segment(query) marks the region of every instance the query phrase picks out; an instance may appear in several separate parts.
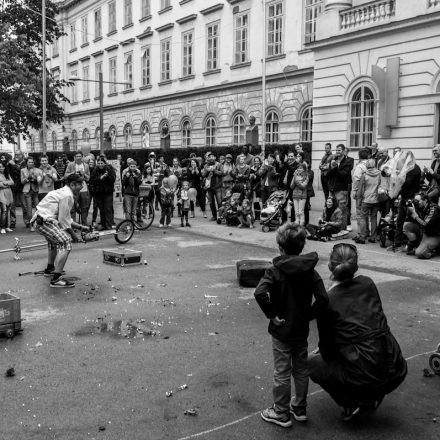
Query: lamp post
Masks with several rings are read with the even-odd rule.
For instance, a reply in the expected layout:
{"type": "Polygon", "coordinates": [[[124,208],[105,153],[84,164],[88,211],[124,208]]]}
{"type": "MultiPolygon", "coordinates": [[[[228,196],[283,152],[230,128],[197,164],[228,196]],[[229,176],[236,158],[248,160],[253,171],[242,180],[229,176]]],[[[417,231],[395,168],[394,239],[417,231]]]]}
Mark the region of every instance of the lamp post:
{"type": "Polygon", "coordinates": [[[267,44],[266,21],[266,1],[262,0],[263,14],[263,41],[262,64],[262,108],[261,129],[262,135],[261,148],[261,152],[264,158],[265,154],[266,134],[266,80],[266,49],[267,44]]]}
{"type": "Polygon", "coordinates": [[[100,141],[100,153],[103,154],[104,152],[104,113],[103,102],[104,98],[103,85],[104,83],[109,84],[118,84],[125,85],[132,84],[128,81],[120,82],[104,81],[102,72],[100,72],[98,76],[98,80],[93,80],[80,78],[75,76],[69,78],[69,81],[78,82],[76,81],[88,82],[99,83],[99,107],[100,141]]]}
{"type": "Polygon", "coordinates": [[[42,122],[42,146],[43,154],[46,154],[46,147],[47,149],[46,140],[46,124],[47,116],[46,109],[47,105],[46,86],[46,1],[42,0],[42,84],[42,105],[43,109],[42,122]]]}

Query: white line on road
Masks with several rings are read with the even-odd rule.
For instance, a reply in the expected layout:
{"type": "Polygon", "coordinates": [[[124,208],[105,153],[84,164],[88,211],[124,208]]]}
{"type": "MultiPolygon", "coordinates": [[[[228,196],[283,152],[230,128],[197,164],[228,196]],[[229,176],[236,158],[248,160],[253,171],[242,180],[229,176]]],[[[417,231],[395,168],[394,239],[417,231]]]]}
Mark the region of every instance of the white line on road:
{"type": "MultiPolygon", "coordinates": [[[[249,415],[234,421],[228,423],[205,431],[177,439],[179,440],[189,440],[209,434],[226,428],[242,422],[260,414],[260,410],[249,415]]],[[[436,351],[429,351],[431,352],[426,352],[414,355],[407,358],[406,357],[406,361],[408,361],[418,357],[434,353],[436,351]]],[[[325,391],[321,389],[308,394],[308,397],[310,397],[325,391]]]]}

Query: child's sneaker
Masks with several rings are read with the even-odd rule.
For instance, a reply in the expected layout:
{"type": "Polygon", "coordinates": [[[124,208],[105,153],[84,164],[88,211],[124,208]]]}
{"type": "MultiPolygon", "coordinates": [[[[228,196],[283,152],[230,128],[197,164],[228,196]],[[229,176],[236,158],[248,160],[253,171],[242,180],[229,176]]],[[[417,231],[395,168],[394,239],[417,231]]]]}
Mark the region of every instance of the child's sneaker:
{"type": "Polygon", "coordinates": [[[2,234],[6,234],[6,230],[5,229],[1,229],[0,232],[2,234]]]}
{"type": "Polygon", "coordinates": [[[276,424],[285,428],[288,428],[292,426],[292,421],[290,415],[291,414],[280,414],[275,411],[273,407],[269,407],[271,408],[264,409],[260,414],[263,420],[267,422],[276,424]]]}
{"type": "Polygon", "coordinates": [[[180,226],[183,227],[184,227],[184,223],[182,222],[180,226]]]}
{"type": "Polygon", "coordinates": [[[191,226],[189,222],[188,223],[187,221],[185,226],[187,227],[191,227],[191,226]]]}
{"type": "Polygon", "coordinates": [[[343,421],[347,422],[351,420],[357,415],[358,415],[360,411],[360,407],[358,406],[354,406],[352,407],[345,407],[343,410],[343,412],[342,417],[343,421]]]}
{"type": "Polygon", "coordinates": [[[163,228],[165,226],[163,224],[159,224],[159,228],[163,228]]]}
{"type": "Polygon", "coordinates": [[[301,422],[307,422],[308,418],[307,415],[306,408],[294,407],[291,402],[290,407],[290,413],[292,414],[296,421],[301,422]]]}

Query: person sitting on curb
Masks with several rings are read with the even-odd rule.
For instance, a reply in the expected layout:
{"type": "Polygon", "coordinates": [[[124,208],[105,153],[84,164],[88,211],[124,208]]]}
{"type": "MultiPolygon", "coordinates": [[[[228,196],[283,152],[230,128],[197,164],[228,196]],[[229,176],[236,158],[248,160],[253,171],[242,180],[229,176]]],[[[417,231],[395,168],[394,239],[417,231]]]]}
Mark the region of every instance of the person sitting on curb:
{"type": "Polygon", "coordinates": [[[303,227],[294,223],[286,223],[277,230],[276,239],[281,255],[274,258],[272,266],[266,270],[254,293],[257,303],[270,321],[268,330],[272,337],[274,361],[274,385],[273,389],[274,405],[261,411],[261,416],[266,422],[273,423],[286,428],[292,426],[291,413],[297,422],[307,422],[307,399],[309,378],[307,366],[308,350],[309,321],[318,315],[327,305],[328,299],[323,281],[315,269],[318,262],[318,253],[301,254],[305,245],[306,233],[303,227]],[[295,397],[291,399],[291,375],[295,383],[295,397]],[[315,301],[312,307],[313,296],[315,301]]]}

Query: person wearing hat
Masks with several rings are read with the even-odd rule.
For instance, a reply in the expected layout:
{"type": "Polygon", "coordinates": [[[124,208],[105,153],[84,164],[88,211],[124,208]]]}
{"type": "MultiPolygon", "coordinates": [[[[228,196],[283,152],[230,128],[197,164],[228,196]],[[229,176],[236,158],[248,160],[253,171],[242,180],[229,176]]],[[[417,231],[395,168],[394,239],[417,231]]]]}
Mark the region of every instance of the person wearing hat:
{"type": "Polygon", "coordinates": [[[230,154],[226,154],[224,164],[222,164],[222,174],[223,172],[222,178],[223,198],[225,195],[226,191],[231,190],[234,184],[234,176],[233,178],[234,171],[233,156],[230,154]]]}
{"type": "Polygon", "coordinates": [[[60,189],[50,191],[38,204],[34,215],[31,220],[31,223],[35,222],[37,232],[45,238],[48,243],[48,263],[43,275],[53,278],[50,282],[50,287],[57,288],[70,288],[76,286],[73,282],[62,277],[66,263],[72,247],[72,241],[75,242],[81,241],[72,228],[88,231],[90,226],[80,224],[73,221],[71,217],[71,211],[74,205],[74,198],[78,197],[83,185],[84,177],[78,173],[73,173],[66,177],[64,187],[60,189]]]}

